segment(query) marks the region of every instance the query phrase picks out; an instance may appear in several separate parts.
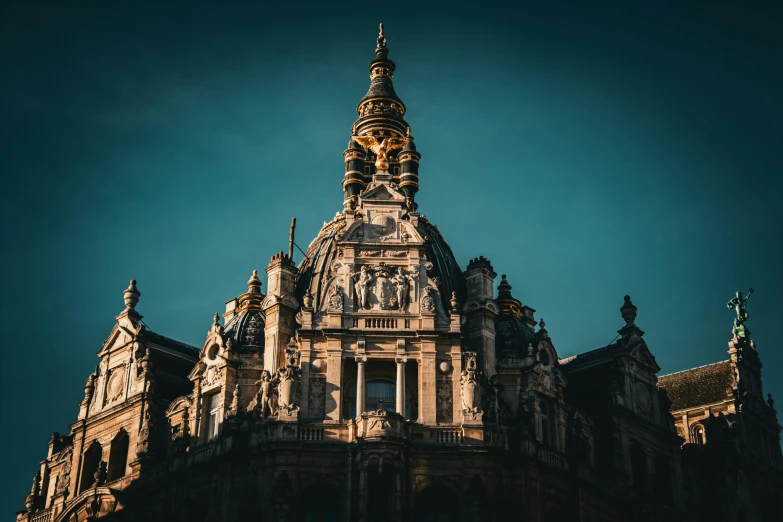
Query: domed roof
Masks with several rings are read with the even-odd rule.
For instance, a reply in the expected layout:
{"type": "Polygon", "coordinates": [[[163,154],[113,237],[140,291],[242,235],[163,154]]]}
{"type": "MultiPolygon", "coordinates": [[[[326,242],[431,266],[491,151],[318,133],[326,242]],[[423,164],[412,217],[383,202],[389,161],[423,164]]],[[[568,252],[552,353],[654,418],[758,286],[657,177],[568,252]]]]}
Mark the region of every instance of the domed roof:
{"type": "Polygon", "coordinates": [[[251,351],[264,348],[265,340],[265,322],[263,314],[260,310],[244,310],[233,316],[226,324],[224,328],[224,337],[232,340],[233,348],[238,351],[251,351]]]}
{"type": "Polygon", "coordinates": [[[261,309],[261,303],[264,297],[261,291],[261,282],[255,269],[248,283],[248,291],[237,299],[238,305],[238,311],[228,319],[225,325],[223,334],[226,339],[231,339],[233,348],[238,351],[255,351],[264,347],[265,341],[265,317],[261,309]]]}
{"type": "MultiPolygon", "coordinates": [[[[316,239],[310,244],[302,261],[299,266],[299,275],[296,288],[296,298],[301,302],[308,288],[314,297],[314,307],[318,308],[326,297],[327,274],[337,257],[337,235],[345,223],[341,217],[336,219],[324,226],[316,239]]],[[[430,277],[439,278],[439,290],[444,310],[451,310],[450,297],[454,291],[459,302],[464,304],[466,297],[466,285],[464,276],[450,248],[436,227],[422,217],[419,221],[418,232],[428,240],[426,256],[433,266],[429,273],[430,277]]]]}
{"type": "Polygon", "coordinates": [[[518,317],[514,315],[503,314],[496,316],[495,323],[496,338],[495,342],[497,358],[515,358],[526,357],[528,346],[532,344],[535,350],[537,343],[536,336],[532,328],[527,325],[518,317]]]}
{"type": "Polygon", "coordinates": [[[377,76],[371,80],[371,84],[368,91],[359,103],[360,105],[364,102],[371,99],[387,99],[392,100],[404,105],[397,95],[394,88],[392,79],[385,76],[377,76]]]}
{"type": "Polygon", "coordinates": [[[497,358],[518,358],[526,356],[530,345],[537,350],[538,338],[529,321],[525,321],[523,316],[521,302],[513,297],[511,293],[511,286],[503,273],[498,289],[498,296],[496,301],[501,311],[495,320],[496,339],[495,342],[497,358]]]}

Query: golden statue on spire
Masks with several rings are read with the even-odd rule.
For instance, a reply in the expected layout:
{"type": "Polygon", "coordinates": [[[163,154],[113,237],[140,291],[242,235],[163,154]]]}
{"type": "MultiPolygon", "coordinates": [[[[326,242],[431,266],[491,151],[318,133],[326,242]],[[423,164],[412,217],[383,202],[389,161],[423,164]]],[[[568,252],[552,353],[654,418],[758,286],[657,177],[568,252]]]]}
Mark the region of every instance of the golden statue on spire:
{"type": "Polygon", "coordinates": [[[368,148],[377,155],[375,165],[378,170],[387,170],[389,165],[387,155],[389,151],[402,148],[411,139],[408,137],[403,138],[395,137],[388,137],[384,138],[379,143],[378,138],[372,136],[354,136],[353,140],[361,146],[368,148]]]}

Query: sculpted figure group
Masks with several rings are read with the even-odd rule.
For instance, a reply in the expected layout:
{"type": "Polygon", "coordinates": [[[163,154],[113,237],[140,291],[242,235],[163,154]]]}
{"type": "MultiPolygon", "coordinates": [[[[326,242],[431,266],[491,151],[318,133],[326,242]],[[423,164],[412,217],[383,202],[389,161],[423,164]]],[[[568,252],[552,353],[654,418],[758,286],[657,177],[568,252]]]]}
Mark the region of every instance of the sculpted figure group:
{"type": "Polygon", "coordinates": [[[364,264],[358,273],[350,273],[351,277],[357,278],[354,286],[358,308],[362,310],[372,309],[374,304],[371,298],[375,298],[380,309],[396,309],[404,312],[408,306],[410,289],[415,280],[413,276],[405,273],[403,267],[398,267],[392,272],[390,268],[382,268],[375,273],[364,264]]]}
{"type": "Polygon", "coordinates": [[[269,418],[283,413],[288,416],[299,410],[298,401],[298,394],[301,377],[301,370],[297,364],[297,358],[294,350],[287,350],[287,364],[276,371],[274,376],[267,370],[263,370],[260,380],[255,382],[259,389],[255,398],[248,407],[248,411],[256,411],[261,418],[269,418]]]}

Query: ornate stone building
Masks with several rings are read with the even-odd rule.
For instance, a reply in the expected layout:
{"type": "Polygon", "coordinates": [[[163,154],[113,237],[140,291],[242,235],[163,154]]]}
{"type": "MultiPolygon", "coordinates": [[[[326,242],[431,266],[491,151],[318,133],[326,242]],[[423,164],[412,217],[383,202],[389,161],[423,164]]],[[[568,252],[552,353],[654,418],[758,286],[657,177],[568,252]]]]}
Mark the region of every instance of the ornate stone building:
{"type": "Polygon", "coordinates": [[[775,410],[761,400],[760,363],[746,327],[731,341],[731,361],[657,379],[659,368],[636,323],[636,308],[626,295],[617,343],[561,361],[543,320],[513,296],[511,284],[482,256],[470,261],[463,272],[437,227],[418,211],[419,154],[392,81],[394,69],[382,31],[370,69],[370,89],[361,101],[346,151],[343,207],[311,243],[298,267],[292,260],[292,250],[270,257],[266,295],[255,270],[244,293],[228,301],[222,317],[217,313],[200,349],[151,332],[136,309],[140,295],[134,280],[124,292],[125,307],[98,354],[101,362],[88,378],[78,416],[67,435],[54,434],[17,522],[79,522],[98,519],[137,521],[491,521],[690,521],[720,493],[697,477],[705,467],[741,477],[722,485],[726,506],[746,512],[730,520],[765,520],[751,490],[781,483],[781,458],[775,410]]]}

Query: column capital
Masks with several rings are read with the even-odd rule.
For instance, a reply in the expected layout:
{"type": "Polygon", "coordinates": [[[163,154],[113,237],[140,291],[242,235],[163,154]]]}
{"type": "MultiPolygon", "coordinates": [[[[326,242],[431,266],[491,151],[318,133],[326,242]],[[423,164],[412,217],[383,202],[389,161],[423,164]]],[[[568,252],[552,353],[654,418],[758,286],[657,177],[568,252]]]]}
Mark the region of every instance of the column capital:
{"type": "Polygon", "coordinates": [[[356,355],[354,358],[357,363],[359,364],[363,364],[367,362],[367,357],[364,355],[356,355]]]}
{"type": "Polygon", "coordinates": [[[396,357],[395,360],[396,364],[400,365],[404,365],[407,361],[407,357],[396,357]]]}

